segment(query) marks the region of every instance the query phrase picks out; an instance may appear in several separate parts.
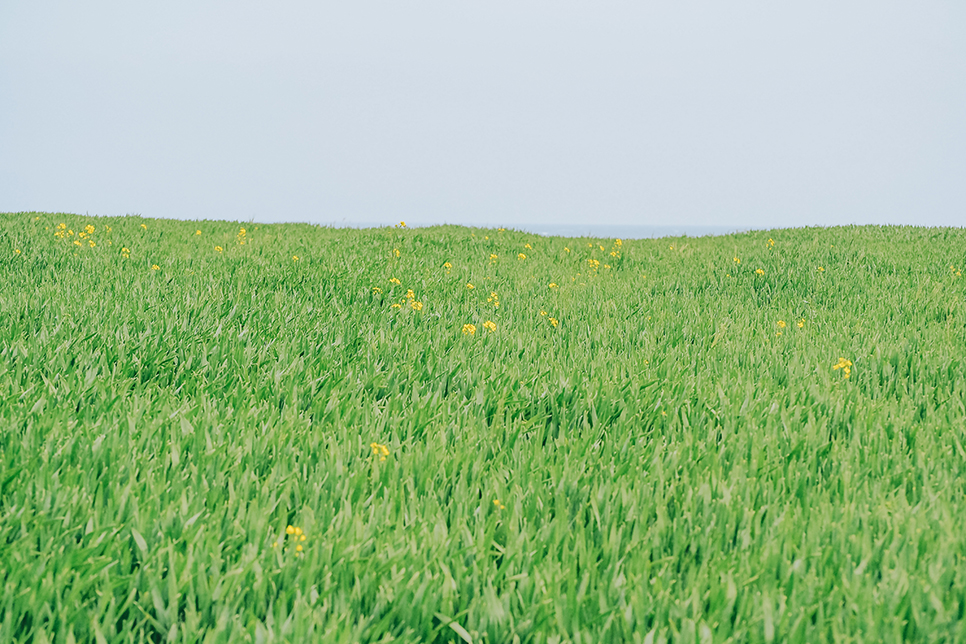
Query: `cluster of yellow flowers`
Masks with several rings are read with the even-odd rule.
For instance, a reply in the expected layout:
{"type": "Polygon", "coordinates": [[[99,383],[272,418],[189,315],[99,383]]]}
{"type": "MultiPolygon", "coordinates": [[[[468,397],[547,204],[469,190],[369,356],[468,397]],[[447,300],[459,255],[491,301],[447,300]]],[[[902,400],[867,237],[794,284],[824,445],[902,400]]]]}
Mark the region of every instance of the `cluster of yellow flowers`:
{"type": "MultiPolygon", "coordinates": [[[[307,536],[300,527],[289,525],[285,529],[286,539],[291,536],[295,544],[295,556],[298,557],[302,555],[304,549],[302,543],[307,540],[307,536]]],[[[279,545],[278,541],[274,541],[272,545],[273,548],[277,548],[279,545]]]]}
{"type": "Polygon", "coordinates": [[[390,453],[388,447],[385,445],[374,442],[369,445],[372,451],[372,455],[379,458],[380,461],[385,461],[390,453]]]}
{"type": "Polygon", "coordinates": [[[247,238],[247,233],[246,229],[242,227],[236,235],[237,241],[239,245],[245,245],[247,238]]]}
{"type": "Polygon", "coordinates": [[[541,316],[548,317],[548,320],[552,327],[556,328],[559,324],[559,320],[554,317],[548,315],[548,314],[545,310],[541,310],[540,313],[541,316]]]}
{"type": "Polygon", "coordinates": [[[504,510],[505,509],[505,505],[498,499],[494,499],[493,503],[496,508],[500,510],[504,510]]]}
{"type": "Polygon", "coordinates": [[[599,269],[600,265],[600,261],[596,259],[591,258],[587,260],[589,265],[592,270],[596,272],[599,269]]]}
{"type": "MultiPolygon", "coordinates": [[[[83,230],[77,233],[77,239],[72,240],[72,244],[76,246],[84,246],[85,240],[88,247],[92,248],[96,246],[96,242],[93,238],[96,229],[93,225],[87,224],[83,230]]],[[[59,223],[53,235],[59,239],[65,239],[75,236],[74,229],[69,229],[65,223],[59,223]]],[[[105,232],[110,233],[111,229],[109,226],[105,226],[105,232]]],[[[111,245],[111,241],[109,239],[106,244],[111,245]]]]}
{"type": "Polygon", "coordinates": [[[126,247],[122,247],[121,252],[122,257],[126,259],[130,259],[130,251],[131,250],[126,247]]]}
{"type": "Polygon", "coordinates": [[[850,378],[851,372],[851,366],[854,364],[850,361],[845,359],[844,357],[840,357],[837,363],[832,366],[833,370],[837,370],[841,369],[843,372],[844,379],[850,378]]]}
{"type": "Polygon", "coordinates": [[[774,248],[775,244],[775,242],[773,239],[769,238],[766,243],[766,246],[769,248],[774,248]]]}
{"type": "Polygon", "coordinates": [[[401,256],[401,252],[398,248],[394,248],[392,251],[392,256],[396,258],[398,258],[401,256]]]}
{"type": "Polygon", "coordinates": [[[219,253],[222,253],[223,251],[223,247],[216,245],[214,248],[215,251],[219,253]]]}
{"type": "Polygon", "coordinates": [[[955,266],[951,265],[950,268],[955,277],[960,277],[963,275],[962,274],[961,270],[956,269],[955,266]]]}
{"type": "Polygon", "coordinates": [[[764,270],[760,268],[757,268],[755,272],[757,275],[762,276],[765,274],[764,270]]]}
{"type": "Polygon", "coordinates": [[[483,327],[488,331],[493,333],[496,329],[496,325],[493,321],[488,320],[483,323],[483,327]]]}
{"type": "Polygon", "coordinates": [[[518,254],[518,259],[520,260],[524,260],[528,257],[525,254],[521,253],[518,254]]]}
{"type": "Polygon", "coordinates": [[[621,256],[622,244],[622,240],[618,238],[615,241],[611,251],[610,252],[610,256],[616,258],[614,259],[619,259],[621,256]]]}
{"type": "Polygon", "coordinates": [[[499,308],[500,304],[498,295],[495,291],[491,291],[487,299],[487,304],[492,304],[495,308],[499,308]]]}
{"type": "Polygon", "coordinates": [[[462,333],[465,335],[474,335],[477,329],[475,325],[471,324],[464,324],[462,328],[462,333]]]}
{"type": "Polygon", "coordinates": [[[451,274],[452,266],[451,262],[446,261],[443,266],[446,271],[447,275],[451,274]]]}

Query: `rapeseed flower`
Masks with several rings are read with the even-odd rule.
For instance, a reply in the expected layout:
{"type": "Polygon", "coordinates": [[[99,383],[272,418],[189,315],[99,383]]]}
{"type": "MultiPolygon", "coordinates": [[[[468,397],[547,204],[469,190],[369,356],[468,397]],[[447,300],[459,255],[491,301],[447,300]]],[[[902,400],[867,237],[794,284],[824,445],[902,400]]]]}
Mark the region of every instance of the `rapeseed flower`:
{"type": "Polygon", "coordinates": [[[763,276],[765,272],[764,271],[763,269],[759,268],[754,272],[758,275],[763,276]]]}
{"type": "Polygon", "coordinates": [[[214,250],[219,253],[223,252],[223,248],[220,246],[216,246],[215,245],[214,250]]]}
{"type": "Polygon", "coordinates": [[[467,283],[466,285],[466,289],[471,290],[475,288],[475,286],[471,283],[467,283]]]}
{"type": "Polygon", "coordinates": [[[293,255],[292,257],[293,261],[299,261],[299,259],[300,259],[298,255],[293,255]]]}
{"type": "Polygon", "coordinates": [[[140,226],[141,228],[146,230],[147,228],[146,224],[142,223],[140,226]]]}
{"type": "Polygon", "coordinates": [[[782,329],[786,328],[787,325],[786,324],[783,320],[778,320],[777,325],[778,327],[782,329]]]}
{"type": "Polygon", "coordinates": [[[202,234],[202,231],[197,229],[195,235],[197,236],[202,234]]]}
{"type": "Polygon", "coordinates": [[[378,287],[373,287],[372,289],[374,293],[379,294],[383,293],[382,292],[382,289],[378,287]]]}
{"type": "Polygon", "coordinates": [[[465,335],[474,335],[476,332],[476,326],[472,324],[464,324],[462,328],[462,333],[465,335]]]}
{"type": "Polygon", "coordinates": [[[505,505],[502,504],[499,499],[494,499],[493,503],[496,508],[501,510],[505,509],[505,505]]]}
{"type": "Polygon", "coordinates": [[[798,328],[803,328],[805,324],[805,320],[806,319],[802,318],[797,323],[798,328]]]}
{"type": "Polygon", "coordinates": [[[405,221],[400,221],[398,225],[399,228],[406,228],[406,224],[405,221]]]}
{"type": "Polygon", "coordinates": [[[401,285],[401,284],[400,280],[394,277],[392,278],[390,278],[389,282],[392,284],[397,285],[401,285]]]}
{"type": "Polygon", "coordinates": [[[549,288],[558,288],[558,284],[551,282],[548,287],[549,288]]]}
{"type": "Polygon", "coordinates": [[[487,331],[492,332],[496,330],[496,324],[493,322],[488,320],[483,323],[483,326],[487,331]]]}
{"type": "Polygon", "coordinates": [[[160,270],[160,268],[157,264],[153,264],[151,268],[156,271],[159,270],[160,270]]]}
{"type": "Polygon", "coordinates": [[[532,250],[532,248],[531,244],[527,243],[528,244],[525,244],[524,248],[528,250],[532,250]]]}
{"type": "Polygon", "coordinates": [[[558,326],[559,322],[556,318],[552,317],[549,317],[548,319],[551,325],[555,328],[558,326]]]}
{"type": "Polygon", "coordinates": [[[739,257],[735,256],[733,258],[733,262],[737,264],[740,264],[741,261],[739,257]]]}
{"type": "Polygon", "coordinates": [[[399,258],[401,254],[399,249],[398,248],[394,248],[392,252],[393,256],[397,258],[399,258]]]}
{"type": "Polygon", "coordinates": [[[521,253],[518,254],[518,259],[521,260],[525,260],[527,256],[525,254],[521,253]]]}
{"type": "Polygon", "coordinates": [[[824,267],[820,266],[818,266],[817,271],[820,272],[824,272],[824,267]]]}

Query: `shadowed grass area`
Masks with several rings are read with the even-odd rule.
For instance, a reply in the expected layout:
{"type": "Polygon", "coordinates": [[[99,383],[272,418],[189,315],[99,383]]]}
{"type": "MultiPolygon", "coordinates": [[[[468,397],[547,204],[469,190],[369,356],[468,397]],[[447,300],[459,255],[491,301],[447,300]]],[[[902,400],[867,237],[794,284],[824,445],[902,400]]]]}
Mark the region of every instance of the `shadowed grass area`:
{"type": "Polygon", "coordinates": [[[887,227],[782,230],[693,239],[621,240],[543,238],[519,232],[451,227],[368,230],[21,213],[0,215],[0,627],[4,642],[450,642],[966,641],[966,407],[966,230],[887,227]]]}

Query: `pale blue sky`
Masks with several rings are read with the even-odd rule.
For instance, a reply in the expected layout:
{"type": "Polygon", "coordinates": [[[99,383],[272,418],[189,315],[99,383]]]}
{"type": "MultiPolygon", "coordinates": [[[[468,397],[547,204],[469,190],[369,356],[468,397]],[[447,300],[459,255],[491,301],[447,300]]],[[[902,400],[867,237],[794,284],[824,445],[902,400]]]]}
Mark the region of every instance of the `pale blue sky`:
{"type": "Polygon", "coordinates": [[[539,2],[490,0],[305,2],[55,2],[10,0],[0,4],[0,211],[37,210],[266,221],[459,223],[481,225],[594,224],[774,226],[885,223],[966,225],[966,2],[894,1],[810,2],[539,2]]]}

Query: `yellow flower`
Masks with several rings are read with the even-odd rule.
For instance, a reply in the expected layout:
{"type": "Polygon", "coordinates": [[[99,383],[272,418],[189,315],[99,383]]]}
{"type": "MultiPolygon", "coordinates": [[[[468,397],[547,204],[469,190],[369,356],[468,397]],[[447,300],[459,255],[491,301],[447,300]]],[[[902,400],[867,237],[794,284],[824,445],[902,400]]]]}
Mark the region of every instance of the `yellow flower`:
{"type": "Polygon", "coordinates": [[[548,287],[549,288],[558,288],[558,284],[551,282],[548,287]]]}
{"type": "Polygon", "coordinates": [[[825,269],[821,266],[820,265],[817,269],[818,272],[824,272],[825,269]]]}
{"type": "Polygon", "coordinates": [[[411,303],[412,310],[421,311],[423,307],[423,302],[413,300],[411,303]]]}
{"type": "Polygon", "coordinates": [[[622,239],[619,238],[615,240],[615,246],[620,247],[622,246],[622,239]]]}
{"type": "Polygon", "coordinates": [[[493,322],[488,320],[483,323],[483,326],[487,331],[492,332],[496,330],[496,324],[493,322]]]}
{"type": "Polygon", "coordinates": [[[444,268],[448,270],[452,269],[452,264],[449,262],[445,262],[443,266],[444,268]]]}
{"type": "Polygon", "coordinates": [[[81,241],[77,240],[74,240],[73,244],[77,246],[81,246],[82,245],[81,241]]]}
{"type": "Polygon", "coordinates": [[[389,453],[388,446],[374,442],[369,445],[372,450],[373,456],[379,456],[379,461],[385,461],[389,453]]]}
{"type": "Polygon", "coordinates": [[[300,544],[296,546],[296,551],[298,552],[302,552],[303,550],[303,546],[300,544]]]}
{"type": "Polygon", "coordinates": [[[395,285],[400,285],[401,283],[399,279],[392,277],[394,278],[390,278],[389,282],[395,285]]]}
{"type": "Polygon", "coordinates": [[[615,251],[611,251],[610,254],[610,256],[615,257],[615,258],[618,257],[618,253],[615,251]]]}
{"type": "Polygon", "coordinates": [[[406,228],[406,224],[405,221],[400,221],[398,225],[401,228],[406,228]]]}
{"type": "Polygon", "coordinates": [[[372,289],[374,293],[378,294],[382,293],[382,289],[378,287],[373,287],[372,289]]]}
{"type": "Polygon", "coordinates": [[[596,271],[599,267],[600,265],[600,261],[595,259],[588,259],[588,263],[592,269],[596,271]]]}
{"type": "Polygon", "coordinates": [[[767,246],[769,247],[773,247],[775,246],[775,242],[773,239],[769,238],[767,241],[767,246]]]}
{"type": "Polygon", "coordinates": [[[295,527],[291,525],[288,525],[286,529],[286,533],[287,535],[291,535],[295,534],[295,527]]]}
{"type": "Polygon", "coordinates": [[[565,247],[564,250],[565,252],[570,253],[571,251],[572,250],[568,247],[565,247]]]}
{"type": "Polygon", "coordinates": [[[675,249],[674,245],[670,245],[668,249],[673,251],[675,249]]]}
{"type": "Polygon", "coordinates": [[[502,504],[499,499],[494,499],[493,503],[495,507],[501,510],[505,509],[505,505],[502,504]]]}
{"type": "Polygon", "coordinates": [[[16,249],[14,250],[15,254],[21,254],[21,253],[20,249],[16,249]]]}
{"type": "Polygon", "coordinates": [[[96,243],[92,240],[88,240],[89,247],[93,248],[94,247],[96,246],[96,243]]]}
{"type": "Polygon", "coordinates": [[[160,270],[160,267],[158,265],[154,264],[153,264],[151,268],[156,271],[159,270],[160,270]]]}
{"type": "Polygon", "coordinates": [[[733,258],[733,262],[737,264],[740,264],[741,261],[739,257],[735,256],[733,258]]]}
{"type": "Polygon", "coordinates": [[[402,305],[399,303],[393,303],[391,306],[391,308],[401,308],[402,305]]]}
{"type": "Polygon", "coordinates": [[[519,254],[518,255],[518,259],[521,260],[525,260],[527,256],[525,254],[521,253],[519,254]]]}
{"type": "Polygon", "coordinates": [[[146,230],[147,228],[146,224],[143,223],[139,226],[141,226],[141,228],[146,230]]]}
{"type": "Polygon", "coordinates": [[[95,231],[95,227],[91,225],[87,225],[85,228],[85,232],[89,235],[93,234],[95,231]]]}
{"type": "Polygon", "coordinates": [[[467,283],[466,286],[467,289],[471,290],[475,288],[473,284],[471,283],[467,283]]]}
{"type": "Polygon", "coordinates": [[[806,319],[802,318],[797,323],[798,328],[803,328],[805,324],[805,320],[806,319]]]}
{"type": "Polygon", "coordinates": [[[548,317],[549,321],[552,326],[556,328],[558,324],[559,323],[557,319],[553,317],[548,317]]]}
{"type": "Polygon", "coordinates": [[[500,233],[505,232],[505,228],[499,228],[496,230],[500,233]]]}
{"type": "Polygon", "coordinates": [[[195,235],[197,236],[202,234],[202,231],[197,229],[195,235]]]}
{"type": "Polygon", "coordinates": [[[499,257],[495,254],[490,254],[490,258],[491,262],[495,262],[498,258],[499,257]]]}
{"type": "Polygon", "coordinates": [[[541,316],[547,316],[547,312],[545,310],[541,310],[540,313],[541,316]]]}
{"type": "Polygon", "coordinates": [[[600,251],[604,251],[605,250],[603,246],[599,245],[598,246],[598,247],[600,251]]]}
{"type": "Polygon", "coordinates": [[[777,325],[778,327],[782,329],[786,328],[787,325],[786,324],[783,320],[778,320],[777,325]]]}
{"type": "Polygon", "coordinates": [[[472,324],[464,324],[462,328],[462,333],[465,335],[474,335],[476,332],[476,326],[472,324]]]}
{"type": "Polygon", "coordinates": [[[394,257],[399,258],[401,253],[400,252],[398,248],[394,248],[392,252],[394,257]]]}
{"type": "Polygon", "coordinates": [[[220,246],[215,246],[214,249],[215,251],[220,253],[223,252],[223,248],[220,246]]]}
{"type": "Polygon", "coordinates": [[[530,250],[532,250],[532,248],[531,244],[527,243],[526,245],[525,243],[525,249],[530,250]]]}
{"type": "Polygon", "coordinates": [[[305,541],[307,540],[307,536],[305,534],[301,534],[299,537],[300,542],[301,541],[305,541]]]}
{"type": "Polygon", "coordinates": [[[612,267],[608,264],[604,264],[604,268],[606,269],[610,269],[612,267]]]}
{"type": "Polygon", "coordinates": [[[840,357],[838,361],[832,368],[835,370],[842,369],[843,373],[844,379],[849,379],[851,372],[851,367],[853,364],[851,361],[847,360],[843,357],[840,357]]]}
{"type": "Polygon", "coordinates": [[[764,275],[764,270],[760,268],[758,269],[756,269],[755,273],[759,275],[764,275]]]}

